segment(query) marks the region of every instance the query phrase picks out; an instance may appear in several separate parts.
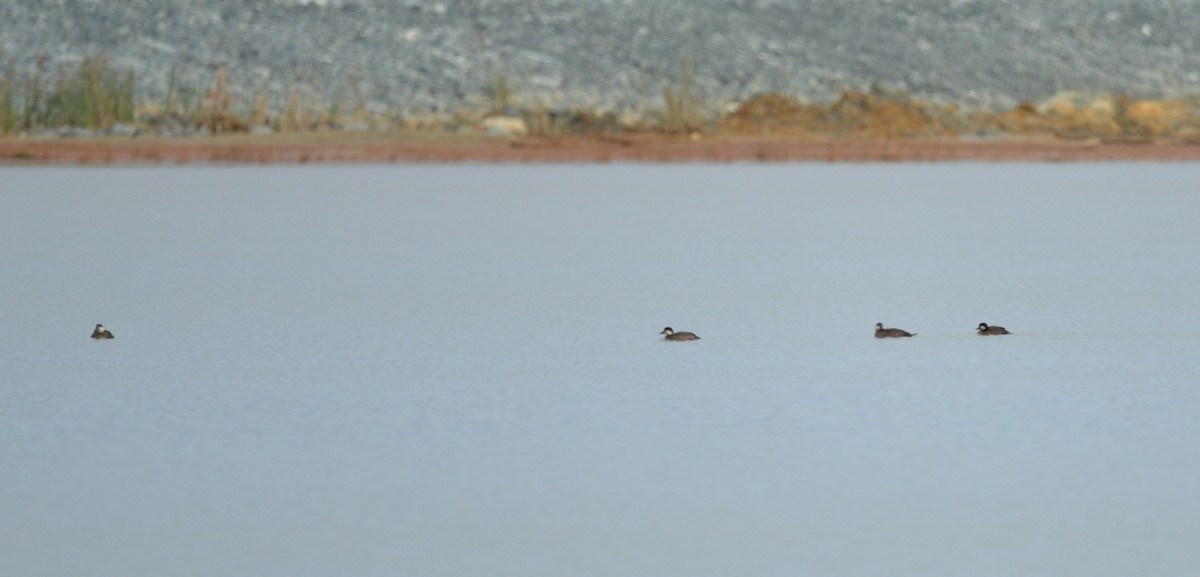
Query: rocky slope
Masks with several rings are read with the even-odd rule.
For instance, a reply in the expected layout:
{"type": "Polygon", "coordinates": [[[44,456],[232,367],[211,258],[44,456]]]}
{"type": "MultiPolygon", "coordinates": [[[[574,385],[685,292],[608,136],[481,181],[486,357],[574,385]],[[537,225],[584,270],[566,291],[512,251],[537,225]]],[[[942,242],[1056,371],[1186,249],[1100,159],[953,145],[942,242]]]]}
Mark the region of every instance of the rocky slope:
{"type": "Polygon", "coordinates": [[[327,98],[360,99],[377,111],[423,112],[485,106],[497,80],[504,79],[517,104],[537,101],[550,107],[631,110],[660,105],[664,83],[680,83],[689,72],[692,91],[709,106],[719,107],[769,90],[808,100],[826,100],[846,89],[863,90],[876,83],[934,100],[994,108],[1010,107],[1020,101],[1040,101],[1065,90],[1167,97],[1200,94],[1200,3],[1194,1],[1070,0],[573,0],[141,0],[0,0],[0,44],[10,65],[25,74],[44,53],[51,67],[101,53],[136,72],[140,99],[162,98],[174,67],[180,75],[176,85],[206,90],[218,65],[228,68],[234,89],[247,99],[266,91],[277,106],[296,85],[315,86],[327,98]]]}

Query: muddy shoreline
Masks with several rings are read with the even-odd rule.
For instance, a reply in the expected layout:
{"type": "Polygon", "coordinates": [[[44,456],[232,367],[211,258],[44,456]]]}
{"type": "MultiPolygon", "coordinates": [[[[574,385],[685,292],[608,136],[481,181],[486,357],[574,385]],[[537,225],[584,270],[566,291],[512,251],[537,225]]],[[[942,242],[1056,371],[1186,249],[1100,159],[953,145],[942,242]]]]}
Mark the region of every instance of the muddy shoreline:
{"type": "Polygon", "coordinates": [[[718,136],[679,138],[645,135],[586,138],[542,139],[499,139],[470,135],[371,133],[348,134],[314,134],[253,136],[242,135],[179,139],[151,137],[76,139],[34,139],[14,137],[0,139],[0,165],[151,165],[174,164],[310,164],[451,163],[764,162],[932,162],[997,161],[1052,162],[1151,161],[1200,161],[1200,143],[1105,141],[914,139],[874,140],[823,140],[765,137],[752,138],[718,136]]]}

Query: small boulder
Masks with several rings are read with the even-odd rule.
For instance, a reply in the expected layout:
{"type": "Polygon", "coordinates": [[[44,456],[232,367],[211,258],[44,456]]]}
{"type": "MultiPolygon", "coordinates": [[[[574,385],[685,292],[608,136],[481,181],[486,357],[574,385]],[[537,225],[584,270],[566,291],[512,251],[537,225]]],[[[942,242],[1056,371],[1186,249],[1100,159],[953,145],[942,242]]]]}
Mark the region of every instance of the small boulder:
{"type": "Polygon", "coordinates": [[[499,137],[523,137],[528,135],[528,127],[524,119],[518,117],[506,116],[492,116],[484,119],[482,124],[488,136],[499,137]]]}
{"type": "Polygon", "coordinates": [[[113,124],[107,131],[107,136],[122,137],[135,137],[139,135],[139,130],[137,126],[130,124],[121,124],[113,124]]]}

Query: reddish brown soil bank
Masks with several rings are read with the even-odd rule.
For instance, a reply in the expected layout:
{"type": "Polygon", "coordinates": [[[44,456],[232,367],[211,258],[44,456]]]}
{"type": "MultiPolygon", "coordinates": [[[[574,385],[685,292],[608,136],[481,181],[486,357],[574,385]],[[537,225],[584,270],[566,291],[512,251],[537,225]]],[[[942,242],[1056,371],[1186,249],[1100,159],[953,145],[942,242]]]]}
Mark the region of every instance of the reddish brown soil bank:
{"type": "Polygon", "coordinates": [[[1041,161],[1200,161],[1200,145],[1179,143],[1028,140],[815,140],[731,137],[673,138],[640,135],[605,138],[508,140],[478,137],[398,133],[348,134],[318,134],[220,137],[185,139],[131,138],[71,139],[25,139],[12,137],[0,139],[0,163],[11,165],[32,164],[203,164],[408,163],[494,162],[498,163],[581,162],[753,162],[810,161],[826,162],[1041,161]]]}

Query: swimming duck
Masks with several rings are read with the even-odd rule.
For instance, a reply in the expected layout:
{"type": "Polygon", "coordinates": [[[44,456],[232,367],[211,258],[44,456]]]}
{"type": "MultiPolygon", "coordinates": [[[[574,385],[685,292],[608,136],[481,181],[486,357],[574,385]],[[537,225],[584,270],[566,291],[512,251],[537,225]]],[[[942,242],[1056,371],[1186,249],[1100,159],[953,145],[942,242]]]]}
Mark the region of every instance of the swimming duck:
{"type": "Polygon", "coordinates": [[[915,336],[916,333],[912,333],[896,328],[884,328],[881,322],[875,325],[875,338],[896,337],[910,337],[915,336]]]}
{"type": "Polygon", "coordinates": [[[670,327],[666,327],[659,334],[665,335],[665,340],[674,341],[683,341],[698,340],[701,338],[693,333],[684,331],[676,332],[670,327]]]}
{"type": "Polygon", "coordinates": [[[1011,334],[1008,330],[1003,327],[997,326],[990,326],[986,323],[981,322],[977,329],[979,335],[1000,335],[1011,334]]]}
{"type": "Polygon", "coordinates": [[[114,335],[101,324],[97,324],[90,338],[97,339],[113,339],[114,335]]]}

